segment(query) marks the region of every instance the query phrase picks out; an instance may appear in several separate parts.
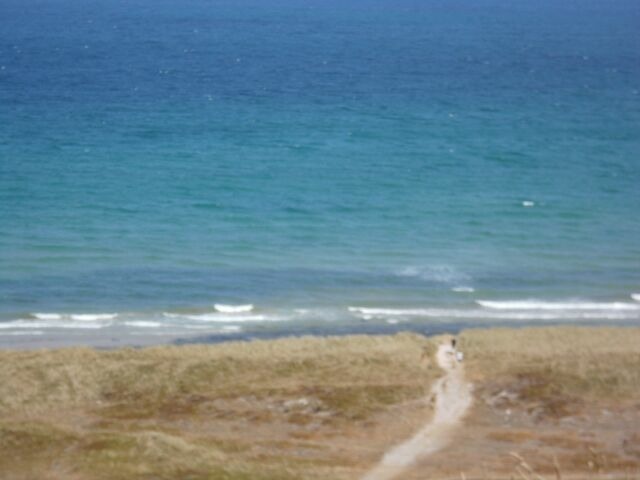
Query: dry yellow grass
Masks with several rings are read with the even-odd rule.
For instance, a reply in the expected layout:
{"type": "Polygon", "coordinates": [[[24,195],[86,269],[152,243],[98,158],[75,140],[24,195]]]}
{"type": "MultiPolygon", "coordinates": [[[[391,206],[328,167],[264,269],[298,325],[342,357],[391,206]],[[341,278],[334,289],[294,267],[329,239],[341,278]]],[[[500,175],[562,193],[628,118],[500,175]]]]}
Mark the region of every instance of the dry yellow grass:
{"type": "Polygon", "coordinates": [[[393,405],[423,397],[439,370],[422,361],[435,348],[432,341],[417,335],[402,334],[393,337],[363,336],[324,338],[313,337],[259,342],[101,351],[81,348],[42,351],[0,352],[0,472],[3,478],[79,478],[86,479],[185,478],[200,479],[321,478],[341,477],[339,465],[347,469],[350,460],[327,448],[322,437],[370,420],[393,405]],[[300,454],[300,449],[314,449],[313,440],[320,438],[315,455],[300,454]],[[273,429],[273,439],[260,431],[273,429]]]}
{"type": "MultiPolygon", "coordinates": [[[[401,435],[408,435],[428,419],[428,404],[421,401],[441,372],[430,359],[442,337],[428,338],[410,333],[391,336],[312,337],[258,342],[99,351],[84,348],[0,352],[0,476],[1,480],[185,479],[356,479],[401,435]]],[[[467,374],[476,386],[477,406],[483,396],[504,390],[515,393],[514,408],[542,411],[541,422],[556,420],[594,404],[634,404],[640,397],[640,328],[586,328],[556,327],[548,328],[469,330],[459,336],[459,346],[465,353],[467,374]]],[[[565,452],[560,460],[567,476],[590,463],[598,468],[632,468],[634,455],[640,456],[631,438],[619,456],[590,453],[589,446],[603,447],[570,433],[534,431],[524,422],[514,429],[488,424],[480,442],[489,440],[519,451],[546,478],[553,478],[554,465],[544,458],[549,472],[530,459],[532,445],[565,452]]],[[[455,452],[455,462],[462,462],[471,449],[455,452]]],[[[517,472],[495,471],[504,477],[517,472]]],[[[475,448],[471,437],[465,448],[475,448]]]]}
{"type": "MultiPolygon", "coordinates": [[[[465,351],[467,376],[476,384],[476,402],[473,415],[467,420],[466,431],[473,439],[461,447],[468,460],[482,448],[482,452],[475,462],[492,464],[488,478],[516,478],[528,480],[589,479],[640,479],[640,450],[634,447],[637,437],[634,432],[640,430],[640,328],[576,327],[563,327],[473,330],[463,332],[459,339],[460,348],[465,351]]],[[[479,468],[468,462],[462,468],[471,476],[488,476],[479,468]]]]}
{"type": "Polygon", "coordinates": [[[83,348],[19,352],[11,351],[0,352],[0,415],[15,412],[36,412],[63,406],[129,403],[136,408],[159,408],[171,402],[179,409],[179,399],[194,395],[213,395],[220,397],[246,395],[269,395],[275,392],[329,387],[333,390],[325,396],[328,402],[344,403],[344,415],[356,417],[393,400],[387,390],[376,393],[377,387],[395,386],[395,390],[424,390],[425,374],[429,372],[419,361],[424,351],[433,350],[431,341],[416,335],[402,334],[394,337],[364,336],[322,338],[316,337],[222,344],[213,346],[165,346],[141,349],[125,349],[102,351],[83,348]],[[350,398],[342,398],[341,390],[370,389],[373,396],[359,399],[352,405],[350,398]]]}
{"type": "Polygon", "coordinates": [[[521,398],[552,396],[563,396],[586,400],[591,399],[611,399],[617,402],[640,398],[640,328],[579,327],[561,326],[544,328],[468,330],[460,334],[460,348],[465,351],[468,374],[472,381],[519,384],[521,398]]]}

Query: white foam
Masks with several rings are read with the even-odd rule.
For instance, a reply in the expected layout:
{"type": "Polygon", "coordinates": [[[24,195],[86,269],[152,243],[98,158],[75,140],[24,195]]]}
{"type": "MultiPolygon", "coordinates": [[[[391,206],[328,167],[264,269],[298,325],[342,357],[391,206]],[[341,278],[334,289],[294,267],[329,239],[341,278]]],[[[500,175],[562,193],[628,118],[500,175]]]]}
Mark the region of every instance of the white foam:
{"type": "Polygon", "coordinates": [[[233,322],[247,322],[266,321],[267,317],[263,315],[247,315],[243,316],[239,315],[234,315],[205,314],[201,315],[191,315],[183,317],[191,320],[207,322],[220,322],[224,323],[233,322]]]}
{"type": "Polygon", "coordinates": [[[62,315],[57,313],[33,313],[32,316],[40,320],[58,320],[62,319],[62,315]]]}
{"type": "Polygon", "coordinates": [[[235,333],[243,331],[241,330],[243,329],[239,326],[235,325],[226,325],[228,326],[223,326],[220,330],[225,333],[235,333]]]}
{"type": "Polygon", "coordinates": [[[91,323],[85,322],[87,323],[58,323],[50,325],[49,328],[77,329],[100,329],[108,326],[103,323],[91,323]]]}
{"type": "Polygon", "coordinates": [[[244,313],[248,312],[253,311],[254,307],[252,304],[239,305],[235,305],[215,304],[214,307],[216,311],[223,313],[244,313]]]}
{"type": "Polygon", "coordinates": [[[204,331],[212,333],[237,333],[242,331],[242,327],[235,325],[225,325],[218,328],[212,328],[211,325],[187,325],[182,328],[190,330],[197,330],[204,331]]]}
{"type": "Polygon", "coordinates": [[[478,300],[477,303],[486,308],[502,310],[640,310],[640,305],[623,302],[550,302],[533,300],[517,301],[494,301],[478,300]]]}
{"type": "Polygon", "coordinates": [[[20,320],[5,322],[0,322],[0,329],[6,329],[25,328],[29,329],[30,328],[47,328],[48,324],[41,322],[35,322],[20,320]]]}
{"type": "Polygon", "coordinates": [[[164,313],[163,315],[168,318],[172,318],[202,322],[220,322],[224,323],[235,322],[246,322],[269,321],[274,321],[279,319],[272,317],[268,317],[264,315],[246,315],[230,314],[226,315],[218,313],[213,313],[193,315],[182,315],[178,314],[164,313]]]}
{"type": "Polygon", "coordinates": [[[522,204],[523,206],[529,208],[535,206],[535,202],[534,201],[526,200],[522,202],[522,204]]]}
{"type": "Polygon", "coordinates": [[[85,322],[81,323],[56,321],[52,322],[42,321],[34,321],[17,320],[13,321],[0,323],[0,329],[40,329],[44,328],[46,329],[50,328],[73,329],[98,329],[102,328],[106,325],[102,323],[91,323],[85,322]]]}
{"type": "Polygon", "coordinates": [[[459,287],[454,287],[451,289],[453,292],[462,293],[471,293],[475,292],[475,289],[473,287],[463,286],[457,286],[459,287]]]}
{"type": "Polygon", "coordinates": [[[410,277],[416,277],[426,281],[428,281],[449,284],[453,283],[458,284],[469,282],[471,279],[469,275],[459,271],[453,267],[445,265],[435,265],[431,266],[412,266],[406,267],[396,272],[397,276],[410,277]]]}
{"type": "Polygon", "coordinates": [[[527,310],[485,309],[481,308],[469,309],[426,308],[408,309],[375,308],[349,307],[349,311],[353,314],[364,320],[411,318],[419,319],[424,318],[443,320],[452,319],[465,319],[482,321],[499,320],[546,320],[550,321],[557,320],[635,320],[639,318],[640,310],[527,310]]]}
{"type": "Polygon", "coordinates": [[[156,336],[161,337],[165,337],[173,335],[178,335],[185,332],[181,332],[177,331],[175,332],[159,331],[146,331],[142,332],[138,331],[132,331],[127,333],[127,335],[135,336],[148,337],[156,336]]]}
{"type": "Polygon", "coordinates": [[[40,330],[37,330],[33,331],[20,331],[4,332],[0,332],[0,335],[10,335],[14,336],[27,335],[42,335],[45,333],[44,332],[40,330]]]}
{"type": "Polygon", "coordinates": [[[115,318],[119,315],[110,313],[108,314],[75,314],[70,316],[71,320],[82,321],[89,321],[110,320],[115,318]]]}
{"type": "Polygon", "coordinates": [[[402,316],[419,316],[429,312],[432,309],[404,309],[382,308],[351,307],[347,309],[352,313],[362,314],[367,319],[377,316],[395,315],[402,316]]]}
{"type": "Polygon", "coordinates": [[[639,302],[640,302],[640,293],[633,293],[635,294],[631,294],[631,298],[636,301],[639,302]]]}
{"type": "Polygon", "coordinates": [[[126,321],[128,322],[124,322],[124,325],[133,327],[146,328],[154,328],[161,327],[164,325],[163,324],[159,322],[147,321],[126,321]]]}

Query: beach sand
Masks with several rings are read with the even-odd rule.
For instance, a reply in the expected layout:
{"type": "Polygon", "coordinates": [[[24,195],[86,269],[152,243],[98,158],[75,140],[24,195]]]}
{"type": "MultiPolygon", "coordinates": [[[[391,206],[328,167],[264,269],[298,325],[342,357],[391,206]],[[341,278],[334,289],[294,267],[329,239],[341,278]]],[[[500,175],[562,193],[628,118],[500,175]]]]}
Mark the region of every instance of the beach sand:
{"type": "MultiPolygon", "coordinates": [[[[539,328],[467,330],[458,335],[458,348],[466,354],[463,364],[442,368],[435,357],[439,347],[450,342],[450,336],[426,337],[414,334],[382,336],[310,337],[210,345],[167,346],[101,351],[85,348],[0,352],[0,479],[362,479],[391,452],[423,432],[424,452],[417,448],[395,479],[607,478],[634,479],[640,475],[640,328],[549,327],[539,328]],[[456,396],[462,385],[469,385],[470,403],[455,422],[446,424],[446,440],[429,450],[430,425],[437,424],[439,397],[454,378],[459,384],[448,393],[456,396]]],[[[451,403],[440,397],[440,409],[451,403]]]]}

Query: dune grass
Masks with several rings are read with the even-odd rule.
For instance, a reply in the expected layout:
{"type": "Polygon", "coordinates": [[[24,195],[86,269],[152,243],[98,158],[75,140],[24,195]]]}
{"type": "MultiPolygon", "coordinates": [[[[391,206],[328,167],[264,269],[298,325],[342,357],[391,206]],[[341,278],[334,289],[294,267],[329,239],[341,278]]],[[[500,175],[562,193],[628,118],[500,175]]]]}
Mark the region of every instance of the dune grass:
{"type": "Polygon", "coordinates": [[[30,478],[134,479],[138,478],[237,479],[340,478],[330,450],[321,443],[323,436],[335,435],[341,428],[367,422],[392,405],[423,397],[439,369],[424,361],[435,349],[434,342],[418,335],[402,334],[391,337],[358,336],[337,338],[304,338],[215,345],[173,346],[105,351],[77,348],[44,351],[0,352],[0,471],[3,479],[30,478]],[[320,443],[317,454],[309,455],[300,447],[318,436],[320,443]],[[273,430],[273,438],[259,432],[273,430]]]}
{"type": "Polygon", "coordinates": [[[460,347],[466,354],[467,375],[475,382],[506,383],[518,385],[521,398],[540,398],[554,396],[563,396],[586,400],[614,400],[618,402],[640,398],[640,328],[575,327],[559,326],[543,328],[469,330],[460,334],[460,347]]]}
{"type": "MultiPolygon", "coordinates": [[[[172,346],[104,351],[79,348],[53,350],[0,352],[0,476],[3,480],[184,479],[268,480],[358,478],[388,447],[390,428],[404,428],[408,436],[417,426],[405,421],[408,406],[413,405],[418,423],[427,419],[418,407],[441,372],[432,359],[438,344],[448,337],[427,338],[413,333],[388,336],[311,337],[214,345],[172,346]],[[373,443],[378,450],[366,451],[373,443]]],[[[466,374],[476,386],[476,397],[504,390],[515,393],[517,403],[540,410],[547,419],[572,414],[590,402],[634,403],[640,396],[640,328],[584,328],[558,327],[544,328],[469,330],[459,334],[459,346],[465,353],[466,374]]],[[[492,440],[522,445],[533,439],[555,448],[569,448],[566,437],[541,436],[528,430],[506,432],[496,428],[492,440]]]]}
{"type": "Polygon", "coordinates": [[[591,479],[640,479],[640,452],[636,433],[640,427],[640,328],[577,327],[563,326],[539,328],[471,330],[463,332],[459,337],[460,348],[464,351],[467,376],[475,385],[476,406],[474,418],[468,419],[468,428],[486,429],[483,441],[492,446],[494,463],[503,465],[505,477],[492,474],[497,478],[521,478],[526,480],[591,479]]]}
{"type": "Polygon", "coordinates": [[[435,349],[430,341],[417,335],[401,334],[394,337],[366,336],[319,338],[313,337],[267,341],[243,342],[216,345],[172,346],[104,351],[81,348],[17,352],[0,352],[0,414],[15,412],[38,412],[53,408],[88,405],[110,407],[115,416],[119,405],[130,405],[141,418],[175,408],[177,412],[194,408],[206,396],[221,398],[251,395],[270,396],[276,393],[313,390],[326,402],[346,417],[364,416],[381,406],[424,391],[424,382],[433,371],[424,368],[419,360],[424,353],[435,349]],[[351,398],[363,392],[368,393],[361,398],[351,398]],[[388,386],[394,386],[393,393],[389,392],[388,386]]]}

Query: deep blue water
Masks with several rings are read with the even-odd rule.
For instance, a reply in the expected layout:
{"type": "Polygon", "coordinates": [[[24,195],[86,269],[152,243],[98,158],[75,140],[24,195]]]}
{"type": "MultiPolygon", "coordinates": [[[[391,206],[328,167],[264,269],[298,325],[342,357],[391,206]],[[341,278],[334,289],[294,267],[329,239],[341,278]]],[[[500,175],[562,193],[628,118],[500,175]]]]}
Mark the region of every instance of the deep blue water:
{"type": "Polygon", "coordinates": [[[0,328],[0,336],[108,334],[214,331],[325,324],[431,325],[435,322],[532,322],[576,321],[640,323],[640,305],[629,296],[640,293],[640,6],[636,1],[379,0],[161,1],[0,0],[0,328]],[[215,304],[254,304],[253,312],[214,313],[215,304]],[[71,315],[117,313],[119,317],[85,318],[71,315]],[[349,311],[349,306],[384,310],[349,311]]]}

